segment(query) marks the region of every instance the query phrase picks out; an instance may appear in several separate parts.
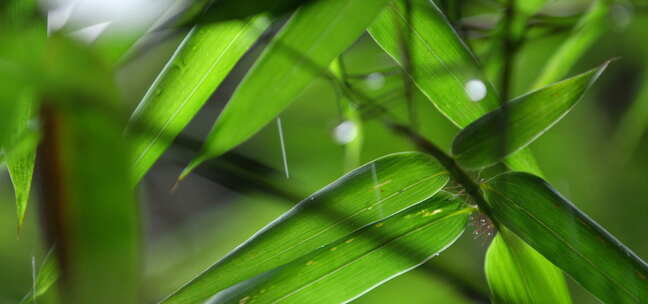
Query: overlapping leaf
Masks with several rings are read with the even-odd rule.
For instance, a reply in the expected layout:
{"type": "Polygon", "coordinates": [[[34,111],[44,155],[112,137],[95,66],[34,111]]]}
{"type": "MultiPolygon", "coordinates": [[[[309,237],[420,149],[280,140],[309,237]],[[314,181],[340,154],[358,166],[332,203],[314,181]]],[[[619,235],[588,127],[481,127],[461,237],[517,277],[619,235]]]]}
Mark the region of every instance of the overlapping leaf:
{"type": "Polygon", "coordinates": [[[514,172],[501,175],[486,183],[483,188],[489,207],[489,213],[498,221],[510,229],[544,256],[573,277],[579,283],[602,301],[608,303],[641,303],[648,298],[648,265],[603,228],[582,212],[540,178],[526,173],[514,172]]]}
{"type": "Polygon", "coordinates": [[[280,267],[233,286],[216,295],[209,303],[220,303],[345,303],[365,293],[392,278],[423,263],[448,247],[460,236],[466,226],[468,215],[474,210],[450,194],[442,192],[427,200],[378,222],[366,226],[350,235],[346,236],[280,267]]]}
{"type": "Polygon", "coordinates": [[[136,136],[134,168],[135,181],[139,181],[204,104],[237,62],[268,26],[269,22],[265,17],[260,16],[245,20],[234,20],[217,24],[196,26],[189,33],[148,91],[133,114],[128,131],[136,136]]]}
{"type": "Polygon", "coordinates": [[[383,218],[432,196],[450,180],[448,174],[438,162],[430,156],[414,152],[393,154],[378,159],[354,170],[304,200],[258,233],[234,251],[162,302],[167,304],[190,303],[197,303],[232,285],[284,264],[338,239],[367,224],[383,218]]]}
{"type": "Polygon", "coordinates": [[[522,96],[508,103],[506,107],[491,112],[471,124],[461,131],[454,140],[452,147],[452,151],[459,164],[465,168],[472,169],[480,169],[492,165],[509,155],[525,147],[541,135],[563,117],[577,102],[581,100],[587,90],[607,66],[606,63],[597,68],[522,96]],[[503,145],[500,135],[503,129],[507,131],[506,141],[503,145]]]}
{"type": "Polygon", "coordinates": [[[596,0],[586,14],[583,15],[569,37],[551,57],[540,75],[533,85],[533,89],[541,88],[566,76],[569,71],[579,59],[583,57],[584,53],[591,48],[598,39],[607,29],[607,22],[611,1],[605,0],[596,0]]]}
{"type": "MultiPolygon", "coordinates": [[[[368,31],[383,49],[403,66],[404,59],[401,50],[401,37],[403,32],[411,31],[410,47],[412,64],[414,68],[411,77],[418,87],[443,114],[461,129],[497,107],[500,103],[494,89],[482,74],[476,60],[437,7],[432,2],[415,0],[408,19],[403,1],[394,1],[380,16],[368,31]],[[481,98],[473,101],[467,93],[467,84],[471,81],[483,84],[484,96],[473,95],[481,98]]],[[[543,273],[554,273],[560,277],[559,271],[546,260],[534,257],[530,248],[519,253],[512,260],[507,256],[499,257],[499,252],[509,252],[505,242],[495,242],[489,261],[506,260],[500,261],[500,265],[515,263],[535,264],[536,269],[543,269],[543,273]]],[[[506,158],[506,164],[514,170],[522,170],[539,174],[540,170],[529,150],[524,149],[506,158]]],[[[539,290],[543,284],[561,284],[552,277],[539,275],[530,277],[522,287],[526,290],[539,290]]],[[[541,6],[541,1],[534,1],[525,5],[519,9],[531,11],[541,6]]],[[[556,302],[561,298],[566,298],[570,296],[566,293],[556,298],[556,302]]],[[[562,289],[566,289],[563,283],[562,289]]]]}
{"type": "Polygon", "coordinates": [[[182,174],[181,178],[205,160],[221,155],[246,140],[274,118],[296,98],[313,79],[325,72],[329,64],[360,36],[388,1],[384,0],[366,1],[340,0],[327,0],[316,2],[301,8],[296,12],[273,40],[243,80],[217,120],[207,138],[201,153],[189,165],[182,174]]]}
{"type": "Polygon", "coordinates": [[[68,303],[139,303],[139,236],[138,209],[130,183],[130,147],[124,143],[122,133],[125,121],[106,111],[117,103],[112,78],[108,68],[84,47],[75,44],[57,35],[48,41],[48,63],[46,67],[48,102],[43,105],[43,154],[41,172],[44,195],[42,201],[48,229],[56,239],[58,264],[62,267],[61,276],[66,288],[62,289],[61,301],[68,303]]]}
{"type": "Polygon", "coordinates": [[[59,276],[59,270],[54,253],[54,247],[48,251],[48,252],[38,270],[36,277],[36,281],[34,285],[34,289],[29,292],[21,301],[20,304],[31,303],[37,303],[37,299],[47,292],[52,285],[58,280],[59,276]]]}

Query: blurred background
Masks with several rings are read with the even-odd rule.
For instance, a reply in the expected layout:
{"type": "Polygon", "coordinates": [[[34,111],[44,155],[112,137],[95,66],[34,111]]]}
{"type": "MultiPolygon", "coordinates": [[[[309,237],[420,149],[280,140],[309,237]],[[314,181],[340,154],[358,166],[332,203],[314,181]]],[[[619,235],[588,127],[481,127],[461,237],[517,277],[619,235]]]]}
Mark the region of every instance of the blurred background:
{"type": "MultiPolygon", "coordinates": [[[[170,149],[148,174],[139,189],[145,239],[145,295],[152,304],[189,280],[300,200],[346,173],[344,142],[361,134],[362,146],[359,163],[364,163],[388,153],[415,150],[414,146],[385,127],[380,119],[381,113],[367,112],[361,126],[348,124],[339,111],[336,91],[326,79],[317,80],[281,116],[289,178],[285,171],[277,124],[270,124],[244,144],[225,156],[207,163],[172,190],[179,172],[188,164],[237,84],[263,48],[266,40],[262,39],[240,62],[170,149]]],[[[575,109],[531,146],[550,183],[645,260],[648,256],[648,197],[645,193],[648,185],[648,65],[648,1],[617,1],[610,8],[604,32],[570,71],[570,76],[595,67],[608,59],[617,58],[575,109]]],[[[487,303],[488,290],[483,272],[483,257],[489,240],[484,236],[474,236],[471,227],[458,242],[426,265],[390,281],[359,299],[354,303],[487,303]]],[[[0,175],[0,303],[17,303],[32,287],[32,259],[39,265],[45,253],[38,224],[38,195],[33,194],[24,229],[17,238],[14,196],[8,176],[3,169],[0,175]]],[[[584,0],[555,0],[548,3],[533,20],[540,29],[525,41],[515,58],[512,80],[514,97],[526,93],[551,56],[569,36],[573,27],[592,2],[584,0]]],[[[342,56],[354,86],[373,96],[394,115],[406,121],[408,110],[404,101],[401,71],[368,35],[364,35],[342,56]]],[[[172,2],[161,2],[155,9],[145,1],[80,1],[71,7],[66,1],[53,1],[42,5],[43,15],[57,11],[49,17],[55,28],[68,24],[68,31],[90,43],[104,30],[98,25],[157,18],[172,2]]],[[[136,53],[117,67],[116,78],[124,101],[133,110],[183,37],[183,31],[150,34],[136,53]]],[[[489,36],[500,13],[501,2],[494,0],[465,0],[450,4],[440,0],[436,3],[447,12],[459,32],[483,61],[487,61],[489,36]]],[[[444,118],[425,97],[417,93],[414,105],[419,130],[428,138],[447,150],[457,129],[444,118]]],[[[571,281],[574,303],[596,303],[595,299],[571,281]]],[[[264,36],[271,36],[279,27],[280,21],[264,36]]],[[[125,32],[139,24],[129,24],[125,32]]],[[[50,303],[46,297],[38,302],[50,303]]]]}

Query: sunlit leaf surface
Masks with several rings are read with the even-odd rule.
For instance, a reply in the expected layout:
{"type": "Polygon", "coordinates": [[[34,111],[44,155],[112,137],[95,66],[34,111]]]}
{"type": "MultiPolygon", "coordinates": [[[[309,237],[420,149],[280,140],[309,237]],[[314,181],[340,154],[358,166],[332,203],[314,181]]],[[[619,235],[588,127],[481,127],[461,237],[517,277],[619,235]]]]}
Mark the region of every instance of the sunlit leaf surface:
{"type": "Polygon", "coordinates": [[[196,114],[237,62],[269,25],[268,19],[264,17],[255,17],[248,20],[235,20],[221,23],[196,26],[190,31],[141,101],[131,118],[128,132],[136,136],[134,167],[135,180],[139,181],[196,114]]]}
{"type": "Polygon", "coordinates": [[[642,303],[648,296],[648,265],[613,236],[558,193],[553,188],[540,178],[526,173],[515,172],[502,174],[482,186],[489,205],[489,212],[498,221],[510,229],[557,266],[561,268],[585,288],[605,303],[642,303]]]}
{"type": "Polygon", "coordinates": [[[363,1],[345,0],[328,0],[316,2],[301,8],[290,18],[254,65],[236,90],[210,132],[200,155],[192,161],[182,174],[181,179],[198,165],[208,159],[221,155],[246,140],[274,118],[290,104],[305,88],[312,80],[326,72],[330,63],[353,43],[364,31],[388,1],[384,0],[363,1]]]}
{"type": "Polygon", "coordinates": [[[460,166],[471,169],[481,169],[494,164],[503,158],[527,146],[551,127],[567,114],[576,103],[582,99],[585,93],[606,67],[607,63],[597,68],[519,97],[509,103],[506,107],[491,112],[471,124],[461,131],[454,140],[452,147],[452,151],[460,166]],[[501,130],[506,130],[505,143],[502,143],[501,130]]]}
{"type": "Polygon", "coordinates": [[[464,205],[461,200],[448,193],[441,192],[434,197],[383,220],[370,224],[355,232],[280,267],[233,286],[216,295],[209,303],[288,303],[344,303],[358,297],[379,285],[421,264],[438,254],[453,243],[461,234],[473,209],[464,205]]]}
{"type": "Polygon", "coordinates": [[[267,226],[223,259],[166,299],[163,303],[198,303],[210,297],[219,291],[290,261],[338,239],[367,224],[383,218],[432,196],[448,182],[449,176],[440,164],[430,156],[414,152],[387,155],[354,170],[305,199],[279,218],[267,226]]]}

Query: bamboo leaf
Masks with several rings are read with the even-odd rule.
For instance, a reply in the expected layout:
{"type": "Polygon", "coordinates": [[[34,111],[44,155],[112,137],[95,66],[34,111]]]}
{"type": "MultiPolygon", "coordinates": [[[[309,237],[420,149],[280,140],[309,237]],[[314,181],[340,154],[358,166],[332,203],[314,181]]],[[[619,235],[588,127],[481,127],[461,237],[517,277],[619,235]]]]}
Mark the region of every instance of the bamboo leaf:
{"type": "Polygon", "coordinates": [[[491,112],[476,121],[464,129],[455,137],[452,147],[452,152],[460,165],[469,169],[480,169],[493,165],[503,158],[527,146],[561,119],[576,103],[582,99],[585,93],[607,66],[607,62],[600,67],[519,97],[508,103],[505,108],[501,108],[491,112]],[[507,130],[506,143],[502,144],[500,134],[503,130],[507,130]]]}
{"type": "Polygon", "coordinates": [[[504,227],[500,227],[497,235],[488,248],[485,259],[485,271],[492,297],[492,303],[528,304],[533,303],[571,303],[568,289],[561,271],[557,268],[552,266],[545,258],[510,231],[504,227]],[[547,263],[552,267],[545,267],[547,263]]]}
{"type": "MultiPolygon", "coordinates": [[[[263,2],[252,0],[225,0],[213,3],[202,15],[198,16],[191,21],[200,23],[209,22],[216,22],[239,18],[244,18],[263,13],[275,16],[279,16],[294,10],[303,5],[307,5],[314,0],[279,0],[263,2]]],[[[205,2],[201,0],[195,2],[205,2]]]]}
{"type": "Polygon", "coordinates": [[[452,244],[463,233],[469,215],[473,210],[451,195],[443,192],[423,202],[378,222],[366,226],[350,235],[340,239],[280,267],[233,286],[216,295],[210,303],[278,303],[346,303],[360,296],[383,283],[423,263],[441,252],[452,244]]]}
{"type": "Polygon", "coordinates": [[[59,276],[59,271],[58,266],[56,262],[56,258],[54,254],[54,247],[48,251],[48,252],[38,270],[36,277],[35,289],[30,291],[21,301],[20,304],[32,303],[36,303],[38,298],[47,292],[52,285],[58,280],[59,276]]]}
{"type": "Polygon", "coordinates": [[[438,162],[429,155],[413,152],[393,154],[380,158],[354,170],[305,199],[279,218],[256,234],[242,245],[165,300],[165,304],[199,303],[225,288],[286,263],[346,235],[367,224],[385,217],[430,197],[442,188],[449,180],[448,174],[438,162]]]}
{"type": "Polygon", "coordinates": [[[369,32],[376,42],[391,56],[402,65],[405,59],[401,51],[401,36],[403,32],[411,31],[410,50],[411,61],[414,68],[410,75],[420,90],[426,95],[439,111],[457,126],[464,127],[487,112],[497,107],[499,103],[495,90],[482,74],[475,58],[460,39],[443,14],[432,2],[424,0],[412,0],[411,16],[409,23],[405,13],[405,5],[403,0],[399,0],[391,3],[379,16],[370,28],[369,32]],[[478,102],[473,101],[466,92],[466,85],[471,80],[480,81],[475,83],[479,86],[478,102]]]}
{"type": "MultiPolygon", "coordinates": [[[[412,0],[411,16],[408,20],[403,0],[399,0],[391,3],[369,28],[369,32],[374,39],[393,59],[403,66],[405,58],[401,51],[401,37],[403,32],[411,30],[410,52],[412,71],[406,71],[417,86],[439,111],[458,127],[463,128],[487,113],[497,108],[500,103],[496,91],[480,70],[477,60],[456,33],[445,17],[433,2],[424,0],[412,0]]],[[[522,167],[535,173],[540,171],[530,151],[522,150],[506,159],[506,163],[515,168],[522,167]]]]}
{"type": "Polygon", "coordinates": [[[36,131],[31,129],[29,125],[33,118],[34,109],[36,102],[35,92],[29,87],[13,105],[17,108],[15,120],[16,124],[11,129],[15,137],[13,141],[16,146],[12,147],[7,153],[7,166],[14,189],[16,200],[18,224],[18,232],[21,229],[27,208],[30,193],[36,153],[37,141],[36,131]]]}
{"type": "Polygon", "coordinates": [[[126,120],[105,109],[112,109],[117,103],[116,91],[112,80],[113,76],[108,67],[85,47],[72,43],[60,36],[53,36],[48,40],[47,63],[44,77],[47,81],[47,101],[42,104],[42,127],[43,137],[40,169],[43,192],[42,198],[46,227],[57,243],[55,252],[61,269],[62,303],[139,303],[139,238],[138,209],[130,182],[130,153],[128,144],[123,141],[123,129],[126,120]]]}
{"type": "Polygon", "coordinates": [[[543,70],[541,74],[535,82],[532,88],[535,89],[541,88],[566,76],[569,71],[573,66],[598,39],[606,31],[608,14],[611,2],[608,0],[596,0],[586,14],[583,15],[569,37],[551,57],[543,70]]]}
{"type": "Polygon", "coordinates": [[[483,188],[489,207],[489,212],[497,221],[510,229],[548,259],[569,274],[584,287],[603,302],[610,303],[642,303],[648,296],[648,265],[621,243],[613,236],[558,193],[553,188],[540,178],[526,173],[514,172],[503,174],[486,183],[483,188]]]}
{"type": "Polygon", "coordinates": [[[641,78],[640,86],[631,104],[622,116],[618,126],[614,134],[612,142],[616,155],[615,159],[622,163],[630,159],[641,141],[642,136],[648,128],[648,69],[644,68],[641,78]]]}
{"type": "MultiPolygon", "coordinates": [[[[413,71],[406,70],[421,91],[426,95],[439,111],[460,128],[465,127],[490,111],[496,109],[500,102],[493,87],[482,74],[475,58],[459,37],[438,8],[430,1],[413,1],[410,18],[408,18],[403,0],[393,2],[377,19],[369,30],[370,34],[382,48],[400,64],[404,65],[404,57],[401,51],[401,34],[406,31],[411,31],[410,49],[413,71]],[[477,92],[467,92],[469,82],[476,87],[477,92]]],[[[543,273],[556,274],[549,276],[535,276],[532,280],[524,281],[524,289],[536,290],[540,287],[549,284],[558,285],[565,280],[553,280],[557,276],[562,277],[559,270],[545,260],[534,257],[530,248],[515,254],[513,262],[508,256],[499,257],[500,252],[509,252],[505,242],[495,242],[490,257],[490,261],[497,261],[501,265],[515,263],[533,264],[535,269],[542,269],[543,273]]],[[[506,158],[506,163],[510,168],[540,174],[540,170],[528,149],[524,149],[506,158]]],[[[540,6],[540,1],[535,1],[520,9],[528,12],[540,6]]],[[[570,294],[565,293],[555,299],[568,298],[570,294]]],[[[566,286],[563,284],[555,287],[566,290],[566,286]]]]}
{"type": "Polygon", "coordinates": [[[196,26],[191,30],[145,95],[132,116],[128,128],[128,133],[136,136],[134,151],[134,173],[136,182],[140,180],[176,137],[195,115],[238,61],[257,39],[269,24],[268,18],[260,16],[245,20],[236,20],[220,23],[196,26]]]}
{"type": "Polygon", "coordinates": [[[273,40],[243,80],[217,120],[207,138],[202,151],[181,174],[181,178],[185,176],[194,168],[206,160],[223,154],[246,140],[269,122],[292,102],[314,78],[325,72],[329,64],[358,38],[374,19],[388,1],[384,0],[363,1],[343,0],[328,0],[316,2],[301,8],[296,12],[273,40]]]}

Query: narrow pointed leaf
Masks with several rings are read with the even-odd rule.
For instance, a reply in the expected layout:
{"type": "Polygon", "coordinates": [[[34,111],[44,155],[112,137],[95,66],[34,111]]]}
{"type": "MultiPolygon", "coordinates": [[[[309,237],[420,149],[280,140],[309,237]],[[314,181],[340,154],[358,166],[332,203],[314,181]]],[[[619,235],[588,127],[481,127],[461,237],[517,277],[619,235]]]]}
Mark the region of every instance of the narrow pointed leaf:
{"type": "Polygon", "coordinates": [[[14,135],[13,145],[7,152],[7,166],[14,189],[16,201],[18,224],[19,232],[23,223],[31,189],[32,178],[34,167],[37,143],[35,132],[29,125],[33,117],[34,109],[36,106],[36,100],[35,92],[30,88],[24,90],[23,95],[13,104],[17,109],[16,111],[15,124],[11,130],[14,135]]]}
{"type": "Polygon", "coordinates": [[[544,263],[550,263],[540,254],[504,227],[500,227],[497,235],[488,248],[485,259],[485,271],[492,297],[492,302],[496,304],[518,304],[571,303],[564,277],[559,269],[555,267],[544,267],[544,263]]]}
{"type": "Polygon", "coordinates": [[[541,88],[566,76],[569,71],[577,62],[593,45],[605,32],[608,27],[608,17],[611,1],[607,0],[596,0],[586,14],[583,15],[569,37],[551,57],[540,75],[533,85],[533,89],[541,88]]]}
{"type": "Polygon", "coordinates": [[[260,231],[242,245],[162,302],[172,304],[200,303],[220,291],[232,285],[279,266],[338,239],[367,224],[385,217],[430,197],[442,188],[449,180],[448,174],[438,162],[429,155],[413,152],[387,155],[354,170],[307,198],[260,231]]]}
{"type": "Polygon", "coordinates": [[[648,265],[613,236],[558,193],[553,188],[540,178],[526,173],[514,172],[501,175],[493,179],[483,186],[490,213],[498,222],[510,229],[557,266],[561,268],[604,303],[643,303],[648,297],[648,265]]]}
{"type": "Polygon", "coordinates": [[[20,304],[29,303],[37,303],[37,299],[47,292],[52,285],[58,280],[59,276],[59,271],[54,254],[54,247],[48,251],[48,252],[40,266],[37,271],[36,282],[34,287],[35,289],[29,291],[27,295],[21,300],[20,304]]]}
{"type": "Polygon", "coordinates": [[[399,63],[403,65],[404,55],[401,51],[401,37],[404,32],[411,31],[410,54],[414,74],[410,75],[418,87],[430,100],[442,114],[459,127],[464,127],[499,105],[499,101],[494,89],[481,72],[476,59],[459,37],[440,10],[431,1],[423,0],[412,0],[411,18],[408,22],[405,12],[404,0],[391,2],[369,29],[369,33],[383,49],[399,63]],[[478,102],[472,101],[466,91],[466,86],[469,80],[478,80],[483,86],[483,96],[478,102]]]}
{"type": "MultiPolygon", "coordinates": [[[[431,1],[417,0],[412,1],[411,17],[408,21],[403,0],[393,1],[368,30],[377,43],[400,64],[404,64],[404,56],[401,52],[401,36],[404,31],[411,31],[410,51],[413,71],[406,70],[417,86],[430,100],[436,108],[458,127],[463,128],[492,110],[496,109],[501,102],[497,96],[493,87],[479,69],[477,60],[459,37],[438,8],[431,1]],[[467,83],[483,84],[484,94],[467,91],[467,83]],[[473,94],[474,102],[469,93],[473,94]]],[[[540,174],[540,171],[530,150],[524,149],[507,157],[505,161],[510,168],[540,174]]],[[[516,262],[535,264],[536,269],[542,269],[547,273],[560,273],[549,261],[533,258],[529,251],[515,255],[516,262]]],[[[524,289],[538,290],[538,286],[549,284],[561,284],[563,280],[559,281],[553,280],[554,276],[536,276],[533,281],[525,281],[524,289]],[[538,285],[534,281],[542,281],[538,285]]],[[[498,252],[510,250],[507,248],[497,248],[490,256],[491,261],[499,259],[498,252]]],[[[524,9],[532,10],[540,6],[539,1],[533,1],[538,3],[528,3],[524,9]]],[[[503,241],[493,245],[500,247],[507,247],[503,241]]],[[[506,257],[501,257],[507,260],[499,262],[503,264],[512,261],[506,257]]],[[[569,298],[569,293],[565,292],[560,298],[569,298]]],[[[565,284],[559,288],[566,290],[565,284]]]]}
{"type": "Polygon", "coordinates": [[[135,147],[134,173],[136,181],[140,180],[176,137],[195,115],[238,61],[268,26],[269,22],[266,17],[256,17],[242,21],[236,20],[214,24],[197,26],[191,30],[148,91],[133,114],[129,126],[129,132],[137,137],[135,147]]]}
{"type": "Polygon", "coordinates": [[[221,155],[246,140],[274,118],[292,102],[305,88],[314,79],[321,74],[325,73],[329,64],[359,37],[389,0],[356,1],[352,0],[326,0],[316,2],[301,8],[296,12],[273,40],[243,80],[217,120],[207,138],[201,153],[185,170],[181,177],[185,176],[196,166],[208,159],[221,155]]]}
{"type": "MultiPolygon", "coordinates": [[[[475,57],[459,37],[444,15],[433,2],[425,0],[412,0],[411,19],[406,18],[404,0],[391,2],[369,29],[369,33],[380,46],[400,64],[404,65],[404,56],[401,51],[402,33],[411,30],[410,52],[412,71],[406,71],[420,90],[424,93],[437,109],[459,128],[463,128],[499,106],[500,102],[496,92],[492,85],[483,74],[475,57]]],[[[539,170],[530,151],[522,150],[507,159],[507,164],[514,166],[524,166],[535,173],[539,170]]]]}
{"type": "Polygon", "coordinates": [[[600,67],[522,96],[515,99],[507,104],[506,109],[501,108],[489,113],[462,130],[455,138],[452,147],[452,151],[459,164],[465,168],[472,169],[480,169],[493,165],[503,158],[527,146],[565,116],[576,103],[581,100],[588,89],[603,71],[607,65],[607,62],[600,67]],[[500,134],[503,130],[507,130],[506,143],[502,146],[500,134]]]}
{"type": "Polygon", "coordinates": [[[282,0],[268,1],[246,0],[222,0],[214,3],[202,14],[186,22],[196,22],[200,23],[211,22],[215,22],[237,18],[244,18],[255,15],[264,13],[274,16],[279,16],[290,12],[303,5],[307,5],[316,0],[282,0]]]}
{"type": "Polygon", "coordinates": [[[453,243],[464,231],[471,208],[465,208],[461,201],[446,193],[439,193],[434,197],[383,220],[369,225],[351,234],[280,267],[238,284],[219,293],[210,303],[278,303],[347,303],[385,282],[423,263],[438,254],[453,243]]]}

